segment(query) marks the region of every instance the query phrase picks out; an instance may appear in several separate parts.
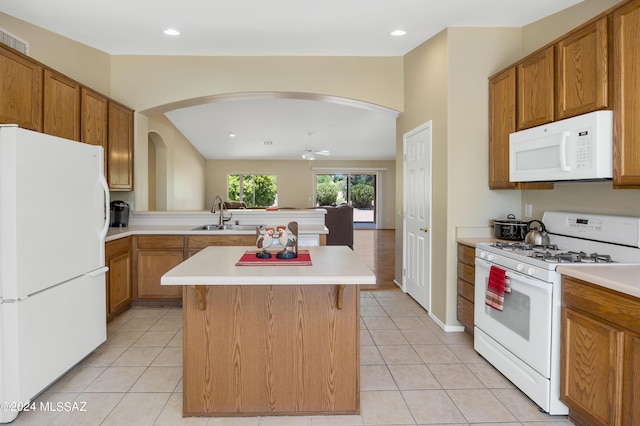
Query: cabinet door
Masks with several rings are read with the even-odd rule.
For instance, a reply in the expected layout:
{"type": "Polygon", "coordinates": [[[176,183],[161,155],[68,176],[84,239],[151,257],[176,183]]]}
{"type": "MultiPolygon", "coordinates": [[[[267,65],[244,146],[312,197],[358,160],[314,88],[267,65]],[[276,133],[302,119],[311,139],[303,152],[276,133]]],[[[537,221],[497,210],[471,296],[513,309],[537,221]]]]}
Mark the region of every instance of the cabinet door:
{"type": "Polygon", "coordinates": [[[109,268],[109,276],[108,307],[108,314],[110,315],[119,311],[126,306],[130,304],[131,300],[131,256],[130,252],[124,252],[114,257],[110,258],[107,265],[109,268]]]}
{"type": "Polygon", "coordinates": [[[16,124],[21,127],[42,132],[43,70],[41,66],[25,57],[6,48],[0,48],[0,122],[7,124],[16,124]]]}
{"type": "Polygon", "coordinates": [[[102,146],[105,154],[104,158],[105,162],[105,176],[107,173],[107,167],[108,151],[107,142],[108,120],[108,102],[107,98],[92,90],[82,86],[81,91],[81,98],[80,141],[92,145],[102,146]]]}
{"type": "Polygon", "coordinates": [[[614,187],[623,188],[640,188],[640,103],[637,98],[640,91],[640,1],[636,0],[622,7],[614,12],[613,17],[614,50],[613,54],[614,90],[614,175],[613,179],[614,187]]]}
{"type": "Polygon", "coordinates": [[[139,298],[149,298],[154,299],[171,298],[180,299],[182,294],[182,286],[164,286],[160,284],[161,276],[179,264],[184,260],[184,250],[138,250],[137,255],[137,292],[139,298]]]}
{"type": "Polygon", "coordinates": [[[44,69],[44,82],[43,115],[44,120],[43,129],[44,133],[76,141],[80,141],[80,86],[74,81],[54,72],[44,69]]]}
{"type": "Polygon", "coordinates": [[[556,119],[561,119],[609,107],[608,58],[608,35],[607,16],[590,25],[561,41],[557,44],[556,75],[557,88],[555,96],[556,104],[556,119]]]}
{"type": "Polygon", "coordinates": [[[553,45],[525,60],[517,66],[517,129],[521,130],[550,122],[554,119],[554,68],[553,45]]]}
{"type": "Polygon", "coordinates": [[[626,333],[625,342],[625,349],[624,386],[623,393],[624,397],[623,404],[623,424],[628,425],[632,425],[640,419],[640,386],[640,335],[633,333],[626,333]]]}
{"type": "Polygon", "coordinates": [[[509,181],[509,134],[516,131],[516,68],[509,69],[493,77],[489,82],[489,115],[489,188],[494,189],[516,189],[516,183],[509,181]]]}
{"type": "Polygon", "coordinates": [[[561,345],[561,380],[560,399],[569,406],[591,425],[612,426],[621,425],[622,417],[622,386],[624,333],[592,317],[584,315],[568,307],[562,307],[562,327],[563,337],[561,345]]]}
{"type": "Polygon", "coordinates": [[[133,111],[127,108],[112,102],[108,102],[108,150],[107,155],[108,175],[107,179],[111,190],[133,191],[133,111]]]}

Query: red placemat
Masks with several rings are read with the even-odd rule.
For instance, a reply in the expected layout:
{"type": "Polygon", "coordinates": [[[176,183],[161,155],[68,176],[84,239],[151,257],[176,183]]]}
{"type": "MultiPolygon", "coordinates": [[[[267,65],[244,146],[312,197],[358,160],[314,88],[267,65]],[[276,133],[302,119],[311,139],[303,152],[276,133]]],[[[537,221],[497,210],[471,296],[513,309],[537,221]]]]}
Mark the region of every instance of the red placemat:
{"type": "Polygon", "coordinates": [[[277,252],[270,251],[272,258],[257,258],[255,255],[258,250],[247,250],[236,264],[236,266],[311,266],[312,264],[309,252],[308,250],[299,250],[297,258],[289,259],[279,259],[275,256],[277,252]]]}

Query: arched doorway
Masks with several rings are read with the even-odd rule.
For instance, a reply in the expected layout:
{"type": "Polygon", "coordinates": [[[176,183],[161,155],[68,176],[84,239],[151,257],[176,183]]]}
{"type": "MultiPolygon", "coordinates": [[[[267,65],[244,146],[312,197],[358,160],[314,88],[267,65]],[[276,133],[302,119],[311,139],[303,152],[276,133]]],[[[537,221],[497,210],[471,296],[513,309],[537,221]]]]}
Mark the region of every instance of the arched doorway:
{"type": "Polygon", "coordinates": [[[158,133],[151,131],[148,135],[148,209],[154,211],[167,211],[167,162],[166,145],[161,137],[158,133]]]}

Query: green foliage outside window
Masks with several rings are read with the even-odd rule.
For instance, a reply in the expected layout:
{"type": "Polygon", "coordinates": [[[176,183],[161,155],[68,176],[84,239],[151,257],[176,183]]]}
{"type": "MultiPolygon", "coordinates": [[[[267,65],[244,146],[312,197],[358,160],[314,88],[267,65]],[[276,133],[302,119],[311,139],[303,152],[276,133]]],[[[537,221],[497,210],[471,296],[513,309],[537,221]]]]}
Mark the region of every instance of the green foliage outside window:
{"type": "Polygon", "coordinates": [[[277,198],[277,176],[273,175],[228,175],[228,201],[244,201],[247,207],[267,207],[275,205],[277,198]]]}
{"type": "Polygon", "coordinates": [[[354,207],[364,209],[373,207],[374,193],[374,189],[371,185],[363,183],[352,185],[351,190],[351,198],[354,207]]]}
{"type": "Polygon", "coordinates": [[[337,202],[338,192],[338,187],[334,183],[330,182],[324,182],[318,184],[316,190],[316,201],[317,205],[322,206],[335,206],[337,202]]]}

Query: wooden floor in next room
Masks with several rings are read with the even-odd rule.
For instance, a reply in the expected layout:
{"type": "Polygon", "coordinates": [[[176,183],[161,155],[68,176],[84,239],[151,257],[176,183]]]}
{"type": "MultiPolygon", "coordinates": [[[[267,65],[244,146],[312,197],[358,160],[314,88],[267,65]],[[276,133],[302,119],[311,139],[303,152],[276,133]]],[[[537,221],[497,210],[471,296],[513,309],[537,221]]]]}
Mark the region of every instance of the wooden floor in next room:
{"type": "Polygon", "coordinates": [[[395,259],[395,230],[391,229],[356,229],[354,232],[354,251],[375,274],[377,282],[375,286],[360,286],[364,290],[397,290],[400,288],[394,283],[395,259]]]}

